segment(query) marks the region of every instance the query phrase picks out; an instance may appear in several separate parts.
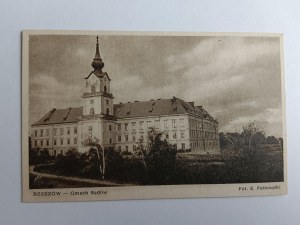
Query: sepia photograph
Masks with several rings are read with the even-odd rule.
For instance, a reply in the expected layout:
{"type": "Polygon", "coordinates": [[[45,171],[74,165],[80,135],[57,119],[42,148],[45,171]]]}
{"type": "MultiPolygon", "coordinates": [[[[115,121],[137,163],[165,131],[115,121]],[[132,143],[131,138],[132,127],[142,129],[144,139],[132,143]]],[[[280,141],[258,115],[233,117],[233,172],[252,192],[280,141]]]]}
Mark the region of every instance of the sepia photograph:
{"type": "Polygon", "coordinates": [[[77,201],[136,199],[279,195],[287,193],[285,105],[284,72],[282,34],[240,33],[197,33],[141,32],[65,31],[24,31],[22,51],[22,177],[24,202],[77,201]]]}

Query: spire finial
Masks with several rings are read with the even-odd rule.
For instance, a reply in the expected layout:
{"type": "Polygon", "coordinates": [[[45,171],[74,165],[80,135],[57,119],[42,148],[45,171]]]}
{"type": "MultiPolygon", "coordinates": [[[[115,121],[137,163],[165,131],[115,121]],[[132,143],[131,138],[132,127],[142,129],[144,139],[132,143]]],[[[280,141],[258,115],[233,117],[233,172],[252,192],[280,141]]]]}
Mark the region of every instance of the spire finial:
{"type": "Polygon", "coordinates": [[[101,72],[103,67],[104,67],[104,64],[101,58],[99,48],[99,37],[97,34],[96,39],[96,51],[95,56],[92,63],[92,67],[93,67],[95,71],[97,70],[101,72]]]}

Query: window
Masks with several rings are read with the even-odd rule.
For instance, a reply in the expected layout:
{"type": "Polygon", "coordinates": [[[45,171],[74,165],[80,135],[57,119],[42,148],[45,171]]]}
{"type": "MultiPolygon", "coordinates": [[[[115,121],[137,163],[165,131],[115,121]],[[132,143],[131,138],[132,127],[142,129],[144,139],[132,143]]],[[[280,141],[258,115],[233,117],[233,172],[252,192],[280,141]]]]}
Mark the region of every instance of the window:
{"type": "Polygon", "coordinates": [[[112,131],[112,125],[109,125],[109,131],[112,131]]]}
{"type": "Polygon", "coordinates": [[[94,108],[90,108],[90,115],[94,115],[94,108]]]}
{"type": "Polygon", "coordinates": [[[43,137],[43,130],[41,128],[40,132],[40,136],[43,137]]]}
{"type": "Polygon", "coordinates": [[[109,100],[107,98],[106,103],[108,106],[109,104],[109,100]]]}
{"type": "Polygon", "coordinates": [[[184,119],[180,119],[180,127],[184,127],[184,119]]]}
{"type": "Polygon", "coordinates": [[[49,140],[46,140],[46,145],[49,146],[49,140]]]}
{"type": "Polygon", "coordinates": [[[53,155],[56,155],[56,150],[54,150],[53,153],[53,155]]]}
{"type": "Polygon", "coordinates": [[[185,150],[185,143],[182,143],[182,150],[185,150]]]}
{"type": "Polygon", "coordinates": [[[67,130],[67,134],[70,135],[70,127],[68,127],[67,130]]]}
{"type": "Polygon", "coordinates": [[[37,147],[37,140],[35,140],[34,143],[35,147],[37,147]]]}
{"type": "Polygon", "coordinates": [[[77,127],[74,127],[74,134],[77,134],[77,127]]]}
{"type": "Polygon", "coordinates": [[[118,129],[120,132],[121,128],[121,124],[118,124],[118,129]]]}
{"type": "Polygon", "coordinates": [[[57,128],[54,128],[53,131],[53,135],[56,136],[57,134],[57,128]]]}
{"type": "Polygon", "coordinates": [[[155,127],[158,128],[159,128],[159,120],[156,120],[155,123],[155,127]]]}
{"type": "Polygon", "coordinates": [[[49,136],[49,129],[46,129],[46,136],[49,136]]]}
{"type": "Polygon", "coordinates": [[[104,93],[108,92],[107,91],[107,87],[105,85],[104,87],[104,93]]]}
{"type": "Polygon", "coordinates": [[[175,128],[176,128],[176,120],[174,119],[172,119],[172,127],[175,128]]]}
{"type": "Polygon", "coordinates": [[[147,128],[150,128],[151,126],[151,121],[147,121],[147,128]]]}
{"type": "Polygon", "coordinates": [[[128,146],[125,146],[126,151],[128,151],[128,146]]]}
{"type": "Polygon", "coordinates": [[[37,130],[35,130],[35,131],[34,134],[35,132],[35,137],[37,137],[37,130]]]}
{"type": "Polygon", "coordinates": [[[106,114],[109,115],[109,108],[106,109],[106,114]]]}
{"type": "Polygon", "coordinates": [[[62,149],[60,154],[63,155],[63,151],[62,149]]]}
{"type": "Polygon", "coordinates": [[[134,133],[132,136],[133,141],[136,141],[136,135],[134,133]]]}
{"type": "Polygon", "coordinates": [[[143,130],[144,122],[142,121],[139,122],[140,130],[143,130]]]}
{"type": "Polygon", "coordinates": [[[181,138],[184,139],[184,132],[181,132],[181,138]]]}
{"type": "Polygon", "coordinates": [[[68,137],[67,142],[67,144],[70,145],[70,139],[68,137]]]}
{"type": "Polygon", "coordinates": [[[60,141],[61,145],[63,145],[63,138],[61,138],[60,141]]]}
{"type": "Polygon", "coordinates": [[[125,129],[127,132],[128,128],[128,123],[125,123],[125,129]]]}
{"type": "Polygon", "coordinates": [[[118,150],[121,151],[121,146],[118,146],[118,150]]]}
{"type": "Polygon", "coordinates": [[[57,144],[57,140],[55,139],[53,141],[55,147],[57,144]]]}
{"type": "Polygon", "coordinates": [[[144,141],[144,137],[142,133],[140,135],[140,140],[143,141],[144,141]]]}
{"type": "Polygon", "coordinates": [[[165,134],[167,140],[168,138],[169,140],[169,133],[168,132],[165,134]]]}
{"type": "Polygon", "coordinates": [[[167,128],[168,126],[168,120],[164,120],[164,127],[167,128]]]}
{"type": "Polygon", "coordinates": [[[175,131],[173,134],[173,139],[177,139],[177,133],[175,131]]]}
{"type": "Polygon", "coordinates": [[[121,135],[118,136],[118,141],[121,142],[121,135]]]}
{"type": "Polygon", "coordinates": [[[112,140],[111,137],[109,142],[111,143],[109,144],[112,144],[112,140]]]}
{"type": "Polygon", "coordinates": [[[94,99],[91,99],[90,102],[90,104],[94,104],[94,99]]]}
{"type": "Polygon", "coordinates": [[[136,129],[136,122],[132,122],[132,130],[135,131],[136,129]]]}
{"type": "Polygon", "coordinates": [[[74,138],[74,144],[77,144],[77,138],[74,138]]]}
{"type": "Polygon", "coordinates": [[[136,151],[136,145],[133,145],[133,151],[136,151]]]}
{"type": "Polygon", "coordinates": [[[96,92],[96,88],[95,85],[91,85],[91,92],[94,93],[96,92]]]}
{"type": "Polygon", "coordinates": [[[125,135],[125,141],[128,141],[128,135],[125,135]]]}
{"type": "Polygon", "coordinates": [[[43,140],[41,140],[41,148],[43,145],[43,140]]]}
{"type": "Polygon", "coordinates": [[[63,135],[64,133],[64,128],[60,128],[60,135],[63,135]]]}

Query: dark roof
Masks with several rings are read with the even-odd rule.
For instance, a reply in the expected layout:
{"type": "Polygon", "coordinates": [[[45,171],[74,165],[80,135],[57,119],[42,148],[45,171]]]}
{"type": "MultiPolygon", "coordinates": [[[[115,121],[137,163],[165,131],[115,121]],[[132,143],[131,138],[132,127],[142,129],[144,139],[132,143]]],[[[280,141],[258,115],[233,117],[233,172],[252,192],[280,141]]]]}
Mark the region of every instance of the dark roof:
{"type": "Polygon", "coordinates": [[[66,123],[70,123],[79,121],[83,113],[83,107],[76,107],[76,108],[56,109],[55,108],[51,110],[44,116],[39,120],[33,124],[31,125],[42,125],[53,124],[66,123]]]}
{"type": "MultiPolygon", "coordinates": [[[[182,114],[186,114],[186,113],[210,120],[210,121],[217,122],[209,113],[200,106],[194,106],[194,102],[186,102],[178,98],[173,97],[172,99],[162,99],[146,101],[139,101],[124,103],[114,104],[114,118],[118,119],[121,118],[145,117],[152,116],[171,115],[182,114]]],[[[34,124],[32,125],[43,125],[52,124],[67,123],[76,122],[83,118],[83,107],[76,107],[78,108],[54,109],[50,110],[47,114],[34,124]]]]}
{"type": "Polygon", "coordinates": [[[95,71],[91,71],[87,77],[84,78],[87,79],[93,74],[95,74],[97,77],[102,78],[105,76],[108,76],[106,77],[110,80],[109,81],[111,80],[107,73],[108,72],[103,72],[100,70],[93,70],[95,71]]]}
{"type": "Polygon", "coordinates": [[[194,102],[186,102],[178,98],[173,97],[172,99],[162,99],[138,102],[138,101],[133,102],[114,104],[114,114],[117,119],[120,118],[142,117],[153,116],[183,114],[187,113],[204,118],[209,119],[207,120],[215,121],[213,117],[208,114],[208,112],[203,109],[202,106],[194,106],[194,102]]]}

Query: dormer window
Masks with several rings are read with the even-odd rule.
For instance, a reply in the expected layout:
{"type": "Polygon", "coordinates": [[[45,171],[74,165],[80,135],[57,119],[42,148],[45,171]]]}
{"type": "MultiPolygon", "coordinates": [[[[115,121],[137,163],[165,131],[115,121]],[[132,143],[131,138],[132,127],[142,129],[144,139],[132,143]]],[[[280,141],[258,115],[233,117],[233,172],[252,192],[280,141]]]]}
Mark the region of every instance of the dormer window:
{"type": "Polygon", "coordinates": [[[108,92],[107,91],[107,87],[105,85],[104,87],[104,93],[108,92]]]}

